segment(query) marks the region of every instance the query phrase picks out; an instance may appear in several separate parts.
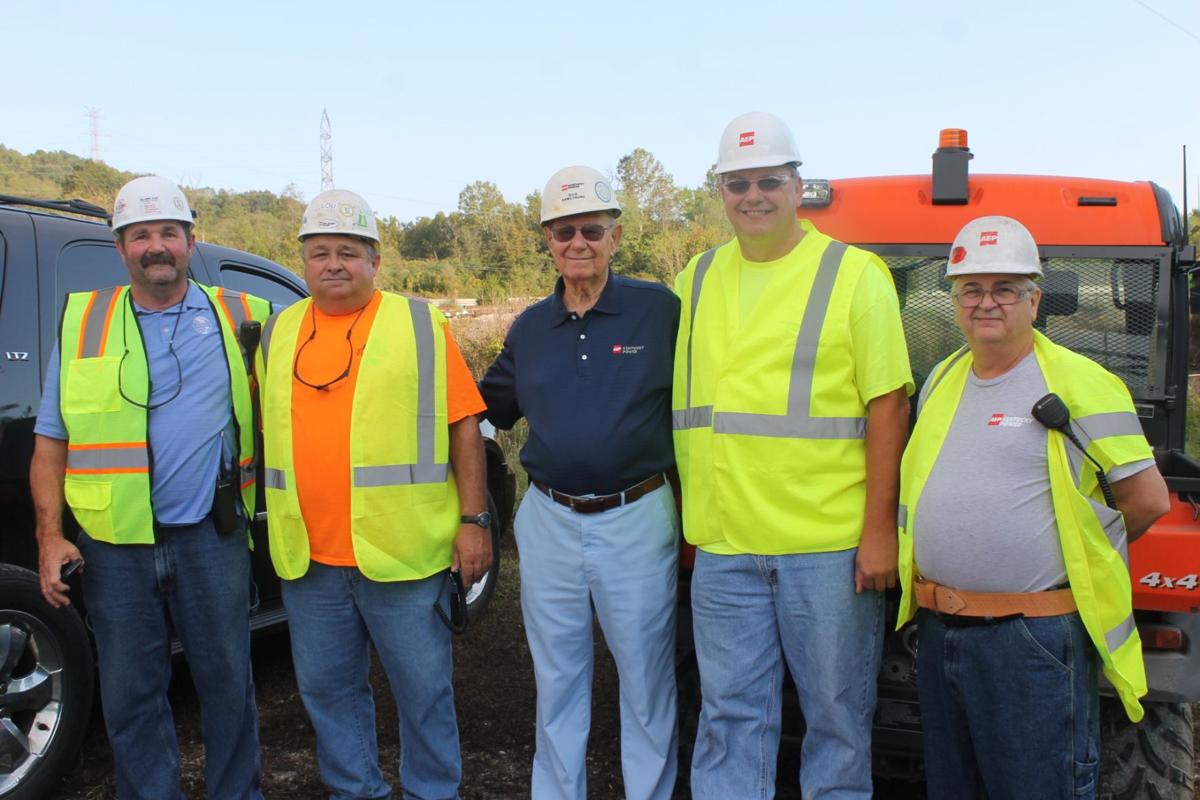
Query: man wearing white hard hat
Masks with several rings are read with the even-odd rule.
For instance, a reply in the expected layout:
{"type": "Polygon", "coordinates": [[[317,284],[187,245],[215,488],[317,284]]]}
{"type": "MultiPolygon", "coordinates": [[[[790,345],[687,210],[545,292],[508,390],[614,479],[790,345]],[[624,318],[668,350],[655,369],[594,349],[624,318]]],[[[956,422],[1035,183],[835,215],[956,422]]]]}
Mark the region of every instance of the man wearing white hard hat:
{"type": "Polygon", "coordinates": [[[299,230],[306,282],[312,296],[273,316],[264,327],[259,353],[263,403],[265,484],[272,561],[282,583],[298,687],[316,733],[318,764],[323,781],[334,798],[391,797],[391,789],[378,764],[374,703],[368,679],[371,645],[379,655],[398,707],[402,747],[400,774],[404,798],[457,798],[461,763],[451,675],[451,628],[461,630],[465,591],[491,567],[490,519],[485,506],[483,445],[475,415],[485,408],[442,313],[423,301],[381,291],[374,286],[381,260],[376,219],[367,201],[353,192],[330,189],[309,203],[299,230]]]}
{"type": "Polygon", "coordinates": [[[146,176],[129,181],[117,194],[112,222],[117,249],[131,276],[129,285],[69,295],[46,376],[31,470],[43,595],[55,607],[70,602],[61,571],[72,563],[80,570],[88,622],[95,634],[104,720],[113,751],[118,798],[180,798],[180,758],[167,693],[171,675],[171,632],[181,641],[202,708],[207,795],[214,798],[260,798],[257,720],[249,652],[250,564],[246,523],[255,513],[255,445],[249,381],[236,331],[243,320],[264,320],[271,310],[265,300],[188,281],[188,264],[194,242],[192,213],[180,188],[160,177],[146,176]],[[74,544],[64,538],[62,512],[65,499],[81,529],[74,544]]]}
{"type": "Polygon", "coordinates": [[[769,113],[737,116],[722,133],[716,167],[724,206],[737,238],[693,258],[675,284],[683,305],[675,362],[673,406],[674,439],[683,492],[684,535],[698,548],[691,586],[693,624],[703,701],[691,772],[693,796],[701,800],[771,796],[774,790],[785,661],[796,685],[806,724],[799,777],[805,796],[870,797],[870,733],[883,631],[883,591],[895,581],[898,465],[904,440],[912,382],[895,288],[879,257],[829,238],[797,215],[801,197],[798,152],[787,124],[769,113]]]}
{"type": "Polygon", "coordinates": [[[918,617],[918,683],[930,798],[1060,798],[1095,797],[1099,746],[1097,668],[1101,666],[1133,721],[1141,720],[1146,683],[1138,633],[1133,623],[1127,545],[1168,509],[1169,497],[1124,383],[1098,364],[1054,343],[1034,327],[1042,294],[1034,279],[1043,276],[1037,247],[1028,230],[1012,217],[990,216],[971,220],[954,239],[947,270],[957,322],[968,343],[933,369],[921,393],[916,425],[902,463],[900,571],[903,593],[898,626],[918,617]]]}
{"type": "Polygon", "coordinates": [[[480,383],[490,421],[504,430],[526,417],[530,434],[520,456],[531,482],[513,523],[520,553],[522,607],[537,683],[537,726],[531,797],[584,800],[593,662],[593,615],[598,619],[617,667],[620,684],[621,751],[625,796],[631,800],[671,797],[677,772],[676,696],[674,658],[678,525],[674,496],[666,475],[673,467],[670,421],[671,363],[680,303],[666,287],[613,274],[609,264],[621,240],[620,207],[606,178],[590,167],[573,165],[551,175],[542,194],[541,218],[547,244],[560,276],[553,294],[526,309],[511,326],[501,352],[480,383]]]}

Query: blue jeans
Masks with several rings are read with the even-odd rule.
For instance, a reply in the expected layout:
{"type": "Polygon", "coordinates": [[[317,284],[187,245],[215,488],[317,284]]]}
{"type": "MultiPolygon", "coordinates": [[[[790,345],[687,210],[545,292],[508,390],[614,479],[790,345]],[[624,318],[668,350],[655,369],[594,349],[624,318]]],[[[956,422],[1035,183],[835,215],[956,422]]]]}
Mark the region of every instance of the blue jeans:
{"type": "Polygon", "coordinates": [[[1037,618],[1020,618],[964,627],[942,621],[936,614],[923,610],[918,615],[917,668],[928,796],[933,799],[1044,800],[1095,796],[1099,750],[1097,672],[1097,655],[1077,614],[1037,618]]]}
{"type": "Polygon", "coordinates": [[[250,560],[245,533],[218,536],[209,517],[195,525],[159,529],[155,545],[114,545],[94,540],[81,532],[77,544],[86,563],[83,572],[83,595],[97,647],[102,705],[107,733],[112,745],[119,799],[165,800],[181,797],[179,751],[167,693],[172,670],[170,646],[172,627],[182,644],[201,707],[207,795],[211,798],[261,798],[259,747],[249,637],[250,560]]]}
{"type": "Polygon", "coordinates": [[[317,736],[317,759],[322,779],[334,800],[391,797],[391,790],[379,766],[374,699],[369,681],[369,646],[373,643],[388,679],[398,710],[402,748],[400,775],[405,800],[449,800],[456,798],[461,776],[461,761],[452,685],[451,634],[432,609],[446,578],[444,572],[416,581],[378,582],[367,579],[356,567],[335,567],[312,562],[307,573],[299,579],[282,581],[282,596],[288,614],[294,664],[299,691],[317,736]]]}
{"type": "Polygon", "coordinates": [[[531,794],[535,800],[586,800],[586,755],[590,721],[593,668],[593,614],[598,619],[618,670],[622,769],[626,797],[630,800],[667,800],[671,796],[677,772],[677,706],[674,661],[677,594],[678,524],[672,492],[667,485],[630,504],[596,514],[577,514],[532,488],[526,493],[514,523],[520,555],[522,609],[537,685],[537,723],[531,794]]]}
{"type": "Polygon", "coordinates": [[[871,727],[882,644],[883,593],[854,591],[855,549],[845,551],[777,556],[715,555],[697,550],[691,589],[695,646],[701,681],[702,703],[690,784],[695,800],[745,800],[774,797],[785,657],[796,687],[807,727],[802,746],[800,777],[804,797],[870,798],[872,790],[870,760],[871,727]]]}

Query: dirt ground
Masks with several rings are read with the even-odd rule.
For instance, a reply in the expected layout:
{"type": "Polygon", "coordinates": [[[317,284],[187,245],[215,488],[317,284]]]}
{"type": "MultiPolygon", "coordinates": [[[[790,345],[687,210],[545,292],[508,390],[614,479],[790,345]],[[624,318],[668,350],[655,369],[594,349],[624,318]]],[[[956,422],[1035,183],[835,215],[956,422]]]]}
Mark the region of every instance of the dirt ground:
{"type": "MultiPolygon", "coordinates": [[[[502,548],[501,579],[486,616],[456,641],[454,682],[459,719],[463,764],[462,800],[514,800],[528,797],[530,769],[534,746],[534,687],[531,662],[520,614],[517,553],[510,535],[502,548]]],[[[314,735],[300,700],[293,675],[287,635],[260,637],[254,644],[254,665],[260,720],[264,795],[271,800],[315,800],[326,797],[317,772],[314,735]]],[[[620,770],[616,670],[597,629],[593,713],[588,762],[589,797],[595,800],[615,800],[624,796],[620,770]]],[[[93,717],[78,766],[62,780],[55,800],[105,800],[115,797],[110,752],[98,712],[93,717]]],[[[185,668],[179,668],[171,691],[180,740],[184,792],[194,800],[205,797],[198,705],[185,668]]],[[[377,663],[371,673],[376,696],[381,765],[396,787],[399,745],[396,712],[385,678],[377,663]]],[[[924,797],[923,786],[910,784],[877,784],[875,796],[887,800],[916,800],[924,797]]],[[[785,753],[781,773],[794,775],[799,762],[785,753]]],[[[780,788],[778,800],[798,800],[797,788],[780,788]]]]}

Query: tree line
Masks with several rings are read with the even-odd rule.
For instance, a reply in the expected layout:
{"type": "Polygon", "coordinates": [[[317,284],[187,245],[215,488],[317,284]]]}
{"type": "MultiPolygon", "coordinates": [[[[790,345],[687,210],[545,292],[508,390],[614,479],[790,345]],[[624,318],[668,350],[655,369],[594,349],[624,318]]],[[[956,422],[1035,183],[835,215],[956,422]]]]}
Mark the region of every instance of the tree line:
{"type": "MultiPolygon", "coordinates": [[[[555,275],[540,223],[540,193],[532,190],[521,202],[508,201],[494,183],[480,180],[466,186],[460,191],[456,210],[404,222],[392,216],[378,220],[383,256],[382,287],[427,297],[474,297],[486,302],[543,295],[552,287],[555,275]]],[[[620,159],[611,173],[622,207],[623,238],[612,265],[618,273],[671,284],[691,256],[733,235],[724,216],[714,174],[710,171],[703,186],[694,188],[680,187],[653,154],[639,147],[620,159]]],[[[306,201],[291,184],[277,194],[269,191],[234,192],[206,187],[182,186],[197,217],[197,236],[203,240],[256,253],[300,272],[302,267],[295,236],[306,201]]],[[[116,191],[136,174],[61,151],[24,154],[0,145],[0,193],[43,199],[80,199],[110,210],[116,191]]]]}

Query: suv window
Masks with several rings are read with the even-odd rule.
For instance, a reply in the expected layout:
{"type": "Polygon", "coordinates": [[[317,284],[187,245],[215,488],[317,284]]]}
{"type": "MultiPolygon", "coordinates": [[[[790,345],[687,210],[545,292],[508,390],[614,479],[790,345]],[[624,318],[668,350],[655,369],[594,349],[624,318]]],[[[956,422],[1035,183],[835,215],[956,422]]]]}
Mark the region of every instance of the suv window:
{"type": "Polygon", "coordinates": [[[244,265],[230,262],[223,262],[220,267],[221,283],[227,288],[253,295],[271,302],[276,309],[285,307],[305,297],[295,286],[284,282],[268,272],[244,265]]]}
{"type": "Polygon", "coordinates": [[[60,253],[57,268],[57,294],[54,305],[55,313],[59,310],[66,294],[72,292],[91,291],[97,288],[129,284],[129,273],[119,255],[114,244],[89,241],[69,244],[60,253]]]}

